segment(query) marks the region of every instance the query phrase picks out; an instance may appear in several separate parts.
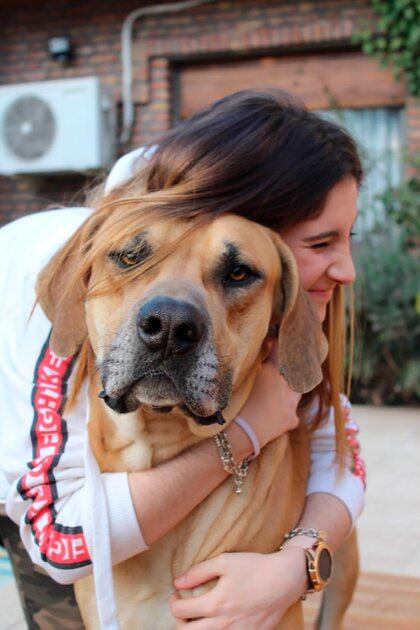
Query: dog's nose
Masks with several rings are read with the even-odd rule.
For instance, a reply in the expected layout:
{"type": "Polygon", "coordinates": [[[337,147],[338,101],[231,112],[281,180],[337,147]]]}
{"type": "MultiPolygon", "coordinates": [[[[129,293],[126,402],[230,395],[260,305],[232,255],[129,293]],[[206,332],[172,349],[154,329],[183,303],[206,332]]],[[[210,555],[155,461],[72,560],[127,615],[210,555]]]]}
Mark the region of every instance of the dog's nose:
{"type": "Polygon", "coordinates": [[[137,318],[137,328],[139,337],[150,350],[157,351],[164,349],[167,355],[179,355],[188,353],[196,347],[204,334],[205,326],[203,317],[198,308],[191,304],[186,302],[167,297],[154,297],[140,308],[137,318]]]}

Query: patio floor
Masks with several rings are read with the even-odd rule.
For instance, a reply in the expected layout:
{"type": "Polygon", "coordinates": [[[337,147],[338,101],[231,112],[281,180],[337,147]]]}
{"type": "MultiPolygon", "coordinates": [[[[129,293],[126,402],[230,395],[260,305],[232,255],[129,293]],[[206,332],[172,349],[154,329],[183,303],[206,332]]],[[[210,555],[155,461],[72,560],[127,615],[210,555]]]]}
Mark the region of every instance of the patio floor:
{"type": "MultiPolygon", "coordinates": [[[[353,406],[352,416],[359,424],[362,453],[367,465],[367,489],[365,509],[357,524],[360,553],[361,571],[355,595],[344,623],[344,630],[369,630],[373,628],[383,630],[420,630],[420,502],[419,498],[420,476],[420,409],[380,408],[353,406]]],[[[320,598],[315,595],[308,598],[304,608],[307,629],[312,628],[320,598]]]]}

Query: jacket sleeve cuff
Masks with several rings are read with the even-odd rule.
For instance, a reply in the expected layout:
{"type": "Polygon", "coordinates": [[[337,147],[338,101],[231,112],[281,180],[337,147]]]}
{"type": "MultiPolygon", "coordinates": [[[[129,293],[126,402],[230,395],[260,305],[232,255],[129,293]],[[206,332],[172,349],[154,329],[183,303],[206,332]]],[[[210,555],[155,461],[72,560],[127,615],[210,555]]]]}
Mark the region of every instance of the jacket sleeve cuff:
{"type": "Polygon", "coordinates": [[[331,494],[340,500],[348,510],[353,526],[363,510],[365,501],[365,494],[363,484],[360,478],[352,473],[350,470],[346,469],[341,477],[337,479],[335,467],[330,468],[318,471],[309,478],[305,496],[319,492],[331,494]]]}
{"type": "Polygon", "coordinates": [[[120,473],[102,473],[102,480],[104,487],[108,510],[111,547],[112,565],[117,564],[148,549],[148,546],[143,537],[137,518],[132,501],[131,494],[128,482],[128,475],[125,471],[120,473]]]}

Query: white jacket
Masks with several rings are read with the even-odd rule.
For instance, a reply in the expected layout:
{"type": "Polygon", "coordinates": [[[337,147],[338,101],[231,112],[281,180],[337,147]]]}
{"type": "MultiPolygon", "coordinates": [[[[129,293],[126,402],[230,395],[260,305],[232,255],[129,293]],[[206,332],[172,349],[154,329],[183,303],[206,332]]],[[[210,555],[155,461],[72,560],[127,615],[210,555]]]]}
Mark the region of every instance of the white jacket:
{"type": "MultiPolygon", "coordinates": [[[[40,270],[90,213],[89,208],[68,208],[29,215],[10,224],[0,230],[0,419],[0,466],[7,480],[2,489],[7,492],[7,513],[19,525],[22,539],[34,563],[42,566],[59,583],[71,583],[91,572],[90,535],[89,517],[94,509],[87,497],[85,478],[85,457],[87,398],[81,391],[76,407],[64,418],[62,412],[66,393],[72,378],[73,360],[57,357],[48,346],[51,325],[39,305],[35,305],[35,281],[40,270]]],[[[327,423],[313,434],[311,442],[311,469],[306,493],[325,492],[333,494],[344,503],[354,521],[363,509],[364,490],[361,478],[349,467],[339,481],[334,463],[335,451],[334,417],[331,412],[327,423]]],[[[126,473],[101,473],[108,512],[112,563],[116,564],[146,549],[132,503],[126,473]]]]}

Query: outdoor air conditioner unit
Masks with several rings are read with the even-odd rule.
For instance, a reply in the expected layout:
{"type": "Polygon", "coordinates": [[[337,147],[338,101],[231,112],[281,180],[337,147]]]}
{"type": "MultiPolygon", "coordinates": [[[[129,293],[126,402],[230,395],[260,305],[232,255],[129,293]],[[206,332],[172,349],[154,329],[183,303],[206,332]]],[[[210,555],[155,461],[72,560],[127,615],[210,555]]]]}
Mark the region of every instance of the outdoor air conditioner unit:
{"type": "Polygon", "coordinates": [[[115,109],[112,102],[103,90],[98,77],[79,78],[0,86],[0,175],[71,173],[103,168],[111,164],[115,156],[115,109]]]}

